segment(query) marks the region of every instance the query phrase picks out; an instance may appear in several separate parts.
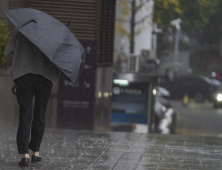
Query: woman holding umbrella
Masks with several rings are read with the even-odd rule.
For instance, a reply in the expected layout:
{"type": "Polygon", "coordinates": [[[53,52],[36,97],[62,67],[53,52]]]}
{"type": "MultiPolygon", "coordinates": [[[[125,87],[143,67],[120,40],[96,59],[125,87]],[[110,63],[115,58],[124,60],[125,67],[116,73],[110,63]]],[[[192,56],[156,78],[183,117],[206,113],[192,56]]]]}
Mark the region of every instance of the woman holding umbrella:
{"type": "Polygon", "coordinates": [[[39,154],[40,147],[44,132],[45,126],[45,113],[47,105],[50,95],[52,87],[52,83],[58,79],[59,75],[59,70],[38,48],[27,38],[26,38],[22,33],[18,32],[12,39],[6,48],[5,53],[6,58],[10,66],[10,72],[14,81],[16,89],[16,95],[19,106],[19,124],[16,141],[19,154],[22,154],[22,158],[18,165],[23,166],[27,166],[29,162],[29,149],[33,151],[31,162],[37,163],[41,161],[39,154]],[[33,96],[35,99],[34,113],[32,117],[32,110],[33,96]]]}
{"type": "Polygon", "coordinates": [[[17,144],[19,153],[24,155],[19,165],[23,166],[27,166],[29,161],[29,156],[28,152],[30,148],[33,151],[32,162],[38,162],[42,160],[39,156],[39,151],[45,127],[45,113],[48,100],[51,92],[52,84],[54,82],[59,78],[59,69],[75,86],[77,83],[84,67],[86,56],[85,50],[78,40],[68,28],[68,27],[53,17],[39,10],[27,8],[20,8],[18,9],[13,9],[5,11],[4,12],[8,18],[9,18],[19,31],[10,42],[5,51],[5,55],[11,67],[11,74],[16,86],[16,94],[19,107],[19,125],[17,135],[17,144]],[[32,121],[32,101],[34,95],[35,97],[34,117],[32,121]],[[29,142],[30,132],[30,126],[31,128],[31,137],[29,142]]]}

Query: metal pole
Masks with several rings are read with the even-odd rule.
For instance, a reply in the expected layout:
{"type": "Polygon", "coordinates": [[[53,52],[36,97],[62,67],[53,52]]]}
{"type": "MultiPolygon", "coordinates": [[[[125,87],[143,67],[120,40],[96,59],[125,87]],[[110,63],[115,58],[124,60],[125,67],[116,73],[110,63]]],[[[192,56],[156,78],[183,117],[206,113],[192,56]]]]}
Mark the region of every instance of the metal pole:
{"type": "Polygon", "coordinates": [[[148,127],[148,133],[151,133],[152,131],[153,116],[152,109],[153,105],[152,107],[152,99],[153,101],[152,94],[153,86],[152,82],[149,83],[148,92],[148,108],[147,117],[148,121],[147,119],[148,127]]]}
{"type": "Polygon", "coordinates": [[[174,63],[177,63],[178,62],[179,48],[179,40],[180,34],[180,30],[176,25],[176,33],[175,37],[174,52],[174,63]]]}
{"type": "Polygon", "coordinates": [[[132,13],[130,25],[131,29],[130,46],[130,53],[132,53],[133,55],[134,51],[134,44],[135,30],[135,0],[132,0],[132,8],[131,6],[132,10],[131,8],[132,13]]]}
{"type": "Polygon", "coordinates": [[[222,59],[222,39],[221,37],[220,48],[220,56],[222,59]]]}

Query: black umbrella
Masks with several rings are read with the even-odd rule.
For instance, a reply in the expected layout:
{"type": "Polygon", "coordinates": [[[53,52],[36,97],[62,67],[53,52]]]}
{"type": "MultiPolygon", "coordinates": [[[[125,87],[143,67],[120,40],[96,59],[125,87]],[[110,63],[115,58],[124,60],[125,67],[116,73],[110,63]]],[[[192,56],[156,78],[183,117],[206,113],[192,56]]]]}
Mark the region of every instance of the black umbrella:
{"type": "Polygon", "coordinates": [[[7,16],[13,23],[16,27],[16,29],[22,33],[40,49],[59,69],[68,77],[70,81],[76,84],[83,69],[85,62],[86,54],[84,49],[80,43],[77,39],[67,27],[59,21],[51,16],[41,11],[33,9],[27,8],[18,8],[20,9],[15,9],[4,11],[7,16]]]}

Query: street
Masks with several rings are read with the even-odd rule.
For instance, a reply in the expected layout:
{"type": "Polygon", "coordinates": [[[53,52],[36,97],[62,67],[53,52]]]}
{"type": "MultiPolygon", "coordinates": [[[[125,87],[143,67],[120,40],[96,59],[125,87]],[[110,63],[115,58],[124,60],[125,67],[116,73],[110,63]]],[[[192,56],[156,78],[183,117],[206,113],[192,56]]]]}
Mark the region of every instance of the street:
{"type": "Polygon", "coordinates": [[[203,103],[196,103],[195,101],[191,100],[190,100],[187,106],[184,106],[181,101],[171,101],[171,103],[177,114],[177,125],[176,132],[177,134],[190,135],[199,135],[214,136],[221,137],[222,135],[222,109],[215,109],[213,108],[213,104],[207,101],[203,103]]]}

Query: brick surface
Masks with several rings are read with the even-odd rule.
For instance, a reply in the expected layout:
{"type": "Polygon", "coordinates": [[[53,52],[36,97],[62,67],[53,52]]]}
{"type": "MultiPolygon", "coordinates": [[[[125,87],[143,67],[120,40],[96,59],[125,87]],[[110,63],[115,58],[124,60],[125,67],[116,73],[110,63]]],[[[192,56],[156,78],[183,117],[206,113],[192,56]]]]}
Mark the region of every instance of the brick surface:
{"type": "Polygon", "coordinates": [[[17,129],[13,128],[5,128],[0,130],[0,170],[15,170],[19,169],[36,170],[184,170],[191,169],[200,170],[211,169],[213,170],[222,169],[222,155],[221,151],[222,142],[221,138],[207,137],[200,137],[176,135],[143,134],[135,133],[106,132],[76,131],[72,130],[50,129],[46,129],[41,148],[40,153],[43,159],[43,161],[39,163],[29,163],[28,167],[22,168],[18,167],[18,163],[22,157],[17,153],[16,140],[16,133],[17,129]]]}

